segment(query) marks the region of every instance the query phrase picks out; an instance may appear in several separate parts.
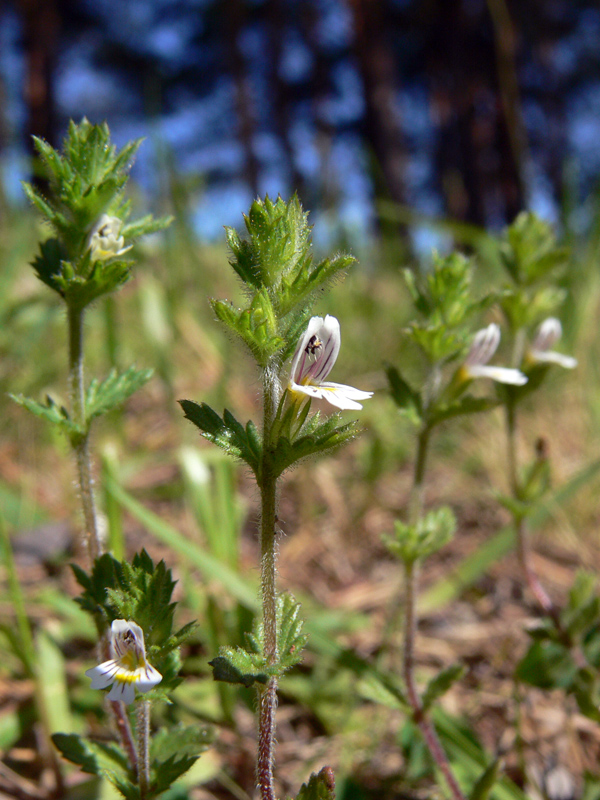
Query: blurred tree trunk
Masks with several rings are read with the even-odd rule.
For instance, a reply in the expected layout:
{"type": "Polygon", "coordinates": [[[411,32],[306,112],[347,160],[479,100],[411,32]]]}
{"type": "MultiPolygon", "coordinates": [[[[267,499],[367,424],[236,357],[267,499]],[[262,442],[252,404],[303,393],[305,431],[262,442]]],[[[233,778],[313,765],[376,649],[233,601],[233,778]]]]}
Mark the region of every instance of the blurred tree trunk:
{"type": "Polygon", "coordinates": [[[380,172],[380,180],[376,180],[376,193],[380,196],[385,194],[395,202],[402,203],[405,197],[404,186],[405,154],[397,98],[397,81],[398,71],[395,57],[389,41],[390,27],[387,4],[381,0],[349,0],[354,18],[355,44],[356,54],[363,85],[365,103],[364,136],[370,146],[380,172]]]}
{"type": "Polygon", "coordinates": [[[254,197],[259,197],[259,164],[255,154],[254,146],[255,126],[254,104],[248,71],[240,45],[240,39],[245,23],[245,0],[229,0],[224,10],[228,21],[228,33],[229,41],[225,44],[231,55],[231,70],[236,92],[236,107],[238,120],[240,140],[245,154],[245,179],[249,186],[254,197]]]}
{"type": "Polygon", "coordinates": [[[426,30],[426,59],[432,98],[432,114],[438,125],[438,144],[436,170],[448,211],[453,217],[482,225],[492,222],[510,221],[525,205],[522,177],[525,148],[516,81],[514,33],[506,16],[504,0],[489,0],[489,4],[467,9],[463,0],[426,3],[428,14],[421,22],[426,30]],[[491,17],[488,12],[492,5],[497,16],[491,17]]]}
{"type": "Polygon", "coordinates": [[[56,123],[53,87],[53,72],[60,28],[61,11],[58,0],[20,0],[18,7],[21,14],[23,26],[23,40],[26,64],[25,100],[27,108],[27,118],[26,129],[28,150],[33,153],[31,136],[35,135],[43,138],[52,144],[56,145],[56,123]]]}

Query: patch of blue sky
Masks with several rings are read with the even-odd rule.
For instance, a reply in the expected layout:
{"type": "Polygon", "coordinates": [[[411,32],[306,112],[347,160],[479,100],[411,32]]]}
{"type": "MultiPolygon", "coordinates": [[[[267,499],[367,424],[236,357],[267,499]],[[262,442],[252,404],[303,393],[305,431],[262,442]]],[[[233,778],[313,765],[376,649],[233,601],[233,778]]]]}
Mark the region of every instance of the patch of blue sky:
{"type": "Polygon", "coordinates": [[[276,165],[284,166],[286,157],[282,142],[279,137],[272,133],[268,132],[261,132],[256,135],[253,140],[253,147],[255,155],[263,164],[263,168],[267,169],[271,166],[276,165]]]}
{"type": "Polygon", "coordinates": [[[433,147],[437,138],[436,130],[431,117],[431,109],[430,98],[424,85],[415,84],[404,88],[397,94],[398,110],[401,128],[409,146],[418,148],[433,147]]]}
{"type": "Polygon", "coordinates": [[[195,209],[192,216],[193,227],[201,238],[210,241],[219,241],[224,239],[223,226],[228,225],[241,230],[243,226],[242,214],[247,212],[254,198],[248,186],[243,181],[228,181],[227,183],[223,183],[212,186],[210,192],[204,195],[195,209]]]}
{"type": "Polygon", "coordinates": [[[599,134],[600,104],[600,81],[592,81],[581,87],[578,92],[572,94],[567,103],[565,119],[569,149],[577,153],[578,160],[585,168],[585,172],[588,182],[597,180],[597,176],[600,172],[600,139],[599,134]]]}
{"type": "Polygon", "coordinates": [[[296,112],[296,117],[291,123],[289,134],[294,153],[295,162],[300,173],[307,178],[313,178],[319,175],[321,168],[321,154],[317,146],[315,129],[309,119],[308,103],[298,105],[296,112]],[[306,114],[301,110],[306,107],[306,114]]]}
{"type": "Polygon", "coordinates": [[[532,159],[527,166],[528,190],[527,204],[530,211],[552,224],[557,224],[559,221],[559,214],[556,202],[553,195],[553,188],[551,183],[538,162],[532,159]]]}
{"type": "Polygon", "coordinates": [[[22,181],[30,179],[30,160],[19,145],[8,145],[0,150],[0,182],[2,186],[1,192],[9,203],[10,205],[23,206],[27,203],[22,187],[22,181]]]}
{"type": "Polygon", "coordinates": [[[285,45],[282,49],[279,67],[279,74],[281,79],[289,83],[299,83],[308,79],[314,67],[314,59],[310,50],[303,41],[297,31],[288,28],[285,32],[285,45]]]}
{"type": "Polygon", "coordinates": [[[140,114],[142,110],[142,102],[139,92],[114,71],[96,69],[93,65],[93,55],[96,45],[94,34],[81,38],[70,47],[64,50],[58,60],[55,76],[55,95],[57,108],[63,116],[78,119],[85,115],[92,121],[97,122],[112,116],[121,116],[125,114],[140,114]]]}
{"type": "Polygon", "coordinates": [[[364,101],[361,82],[355,67],[349,60],[343,60],[334,66],[331,71],[333,90],[332,94],[322,99],[319,103],[319,112],[323,119],[333,126],[347,125],[359,121],[364,112],[364,101]]]}
{"type": "Polygon", "coordinates": [[[320,15],[318,19],[315,33],[319,44],[330,52],[347,48],[352,42],[354,35],[353,21],[349,4],[340,0],[322,0],[319,4],[320,15]]]}
{"type": "Polygon", "coordinates": [[[13,9],[5,7],[0,13],[0,79],[3,91],[3,117],[8,126],[9,137],[17,140],[26,122],[26,109],[22,97],[22,88],[25,77],[25,57],[21,46],[22,28],[16,13],[13,9]]]}

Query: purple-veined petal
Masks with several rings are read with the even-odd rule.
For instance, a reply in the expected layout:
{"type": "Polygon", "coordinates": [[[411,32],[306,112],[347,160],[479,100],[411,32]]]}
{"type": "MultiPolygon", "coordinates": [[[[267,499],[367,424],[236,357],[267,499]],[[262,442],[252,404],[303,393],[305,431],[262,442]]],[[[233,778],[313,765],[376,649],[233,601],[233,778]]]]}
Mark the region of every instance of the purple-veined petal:
{"type": "Polygon", "coordinates": [[[139,669],[140,674],[135,686],[142,694],[150,690],[162,681],[162,675],[153,667],[149,664],[146,664],[146,667],[139,669]]]}
{"type": "Polygon", "coordinates": [[[474,338],[470,349],[464,364],[468,367],[487,364],[496,351],[500,341],[500,329],[497,324],[493,323],[485,328],[477,332],[474,338]]]}
{"type": "Polygon", "coordinates": [[[126,704],[130,704],[134,702],[135,698],[135,691],[134,684],[129,682],[123,682],[116,680],[107,696],[108,699],[114,701],[120,701],[126,704]]]}
{"type": "Polygon", "coordinates": [[[500,383],[519,386],[523,385],[527,382],[527,378],[523,373],[516,369],[483,365],[466,366],[469,377],[474,378],[489,378],[500,383]]]}
{"type": "Polygon", "coordinates": [[[328,375],[336,361],[340,346],[340,333],[339,322],[335,317],[328,315],[324,319],[320,317],[313,317],[309,322],[306,330],[299,343],[293,358],[290,376],[290,383],[320,382],[328,375]],[[310,344],[313,338],[318,342],[318,346],[313,355],[310,351],[310,344]]]}
{"type": "Polygon", "coordinates": [[[115,660],[109,660],[86,671],[84,674],[92,680],[91,687],[93,689],[102,689],[106,688],[113,683],[116,673],[120,670],[120,666],[115,660]]]}

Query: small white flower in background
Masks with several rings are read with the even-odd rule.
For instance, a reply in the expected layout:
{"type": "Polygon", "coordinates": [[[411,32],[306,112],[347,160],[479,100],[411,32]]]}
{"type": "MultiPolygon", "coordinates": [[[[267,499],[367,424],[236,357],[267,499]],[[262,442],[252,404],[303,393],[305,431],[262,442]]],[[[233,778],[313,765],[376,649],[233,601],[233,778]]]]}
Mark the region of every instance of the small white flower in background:
{"type": "Polygon", "coordinates": [[[549,349],[562,337],[562,327],[560,322],[557,318],[549,317],[540,325],[528,354],[529,359],[535,362],[542,363],[553,363],[568,369],[576,368],[578,361],[574,358],[549,349]]]}
{"type": "Polygon", "coordinates": [[[487,327],[477,332],[462,368],[469,378],[488,378],[504,384],[523,385],[527,382],[527,378],[523,373],[516,369],[492,366],[488,366],[488,362],[497,350],[500,340],[500,327],[493,323],[487,327]]]}
{"type": "Polygon", "coordinates": [[[109,700],[131,704],[135,698],[135,689],[144,694],[163,680],[161,674],[147,662],[146,657],[143,631],[135,622],[123,620],[114,620],[111,625],[110,648],[112,659],[86,671],[85,675],[92,679],[91,689],[103,689],[113,685],[107,696],[109,700]]]}
{"type": "Polygon", "coordinates": [[[88,246],[91,251],[91,255],[92,261],[103,260],[120,256],[130,250],[132,246],[124,247],[124,237],[119,234],[123,224],[120,218],[103,214],[94,227],[89,237],[88,246]]]}
{"type": "Polygon", "coordinates": [[[312,317],[298,345],[293,358],[288,388],[292,393],[303,394],[313,398],[324,399],[337,408],[344,410],[358,410],[363,406],[356,401],[370,398],[373,393],[362,391],[352,387],[325,381],[335,363],[339,352],[341,339],[339,322],[335,317],[328,315],[324,319],[320,317],[312,317]]]}

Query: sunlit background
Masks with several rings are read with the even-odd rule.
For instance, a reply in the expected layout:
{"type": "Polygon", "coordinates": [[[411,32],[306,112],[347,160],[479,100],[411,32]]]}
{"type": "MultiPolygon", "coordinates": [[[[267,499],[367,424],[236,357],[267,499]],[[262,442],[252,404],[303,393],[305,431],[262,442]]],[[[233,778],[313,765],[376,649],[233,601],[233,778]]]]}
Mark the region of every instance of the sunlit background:
{"type": "Polygon", "coordinates": [[[203,239],[221,238],[223,224],[236,224],[254,196],[297,193],[312,212],[317,240],[348,242],[356,247],[385,227],[410,224],[412,245],[422,250],[432,245],[432,235],[416,224],[415,214],[441,215],[498,229],[525,206],[556,222],[577,204],[577,226],[590,223],[584,200],[595,188],[600,165],[600,9],[594,0],[210,0],[10,0],[0,12],[0,150],[4,191],[10,203],[23,203],[19,180],[30,172],[28,138],[35,133],[59,145],[69,118],[108,122],[117,144],[138,136],[146,136],[133,175],[155,207],[177,186],[185,193],[192,226],[203,239]]]}

